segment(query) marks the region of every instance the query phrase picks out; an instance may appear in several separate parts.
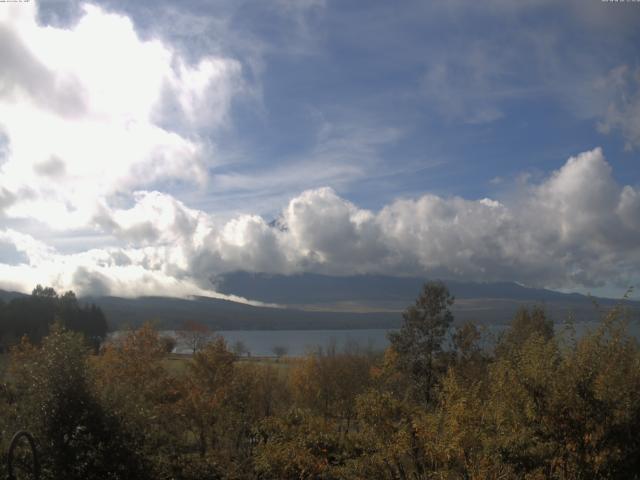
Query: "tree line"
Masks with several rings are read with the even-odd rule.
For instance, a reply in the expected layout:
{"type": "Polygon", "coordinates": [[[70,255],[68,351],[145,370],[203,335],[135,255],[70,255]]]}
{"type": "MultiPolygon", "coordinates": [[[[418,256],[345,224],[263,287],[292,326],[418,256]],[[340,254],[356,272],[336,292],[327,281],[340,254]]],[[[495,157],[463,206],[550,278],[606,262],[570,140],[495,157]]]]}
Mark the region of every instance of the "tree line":
{"type": "Polygon", "coordinates": [[[240,361],[221,337],[214,337],[186,360],[169,359],[159,333],[147,324],[106,344],[97,355],[88,351],[81,335],[56,324],[38,346],[25,339],[12,350],[4,387],[0,390],[1,432],[29,429],[37,439],[46,478],[90,479],[323,479],[639,479],[640,462],[640,347],[628,332],[624,311],[619,307],[606,314],[597,328],[578,338],[569,325],[557,333],[541,307],[518,310],[509,328],[491,346],[482,341],[482,332],[472,324],[454,326],[450,308],[454,300],[442,283],[427,283],[415,303],[404,312],[402,329],[389,335],[390,346],[381,354],[354,346],[341,350],[331,346],[300,358],[270,362],[240,361]]]}
{"type": "Polygon", "coordinates": [[[68,291],[60,295],[51,287],[44,287],[37,285],[30,296],[17,297],[5,303],[0,298],[0,349],[6,350],[11,346],[17,344],[24,335],[31,342],[37,344],[50,333],[51,327],[56,322],[68,330],[82,333],[88,342],[97,347],[106,337],[108,327],[106,317],[100,308],[93,304],[81,305],[73,291],[68,291]]]}

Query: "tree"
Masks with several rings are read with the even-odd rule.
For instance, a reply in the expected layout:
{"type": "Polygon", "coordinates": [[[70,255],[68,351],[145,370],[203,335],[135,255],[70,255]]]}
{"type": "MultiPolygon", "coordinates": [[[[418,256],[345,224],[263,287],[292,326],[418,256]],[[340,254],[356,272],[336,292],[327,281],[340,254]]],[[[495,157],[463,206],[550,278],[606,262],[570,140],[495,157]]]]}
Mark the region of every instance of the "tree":
{"type": "Polygon", "coordinates": [[[208,326],[194,321],[185,321],[183,324],[182,329],[177,332],[179,339],[183,343],[195,354],[214,338],[214,334],[208,326]]]}
{"type": "Polygon", "coordinates": [[[62,323],[64,327],[70,330],[80,332],[84,334],[87,341],[96,352],[101,342],[105,339],[107,332],[107,322],[104,314],[101,309],[94,304],[87,306],[81,306],[74,292],[68,291],[57,298],[55,311],[57,316],[62,323]]]}
{"type": "Polygon", "coordinates": [[[288,347],[281,345],[277,345],[272,348],[272,351],[277,358],[278,360],[282,357],[288,354],[288,347]]]}
{"type": "Polygon", "coordinates": [[[546,314],[543,308],[539,306],[535,306],[530,309],[522,307],[517,311],[508,330],[500,337],[496,349],[496,355],[501,356],[512,350],[520,349],[532,335],[538,335],[546,341],[552,339],[554,335],[554,330],[553,321],[547,318],[546,314]]]}
{"type": "Polygon", "coordinates": [[[249,351],[247,347],[243,341],[242,340],[238,340],[232,345],[232,350],[238,357],[242,357],[244,355],[249,353],[249,351]]]}
{"type": "Polygon", "coordinates": [[[0,337],[9,341],[27,335],[30,341],[38,343],[48,334],[54,322],[58,321],[62,326],[69,330],[83,333],[86,341],[97,351],[97,349],[106,336],[108,328],[105,316],[101,309],[95,305],[80,305],[74,291],[68,291],[59,296],[53,288],[39,285],[33,291],[31,296],[12,299],[7,305],[0,309],[0,337]]]}
{"type": "Polygon", "coordinates": [[[42,347],[31,346],[26,339],[11,352],[11,373],[16,388],[17,400],[17,425],[30,430],[38,440],[45,478],[86,479],[104,479],[147,478],[140,459],[128,446],[119,419],[104,411],[93,391],[88,360],[88,352],[81,334],[67,331],[57,323],[52,328],[51,334],[43,339],[42,347]]]}
{"type": "Polygon", "coordinates": [[[44,287],[39,284],[32,290],[32,296],[38,298],[51,301],[57,300],[58,296],[55,290],[51,287],[44,287]]]}
{"type": "Polygon", "coordinates": [[[170,336],[163,336],[159,338],[159,339],[162,345],[164,351],[168,354],[172,353],[175,348],[177,344],[177,343],[176,339],[170,336]]]}
{"type": "Polygon", "coordinates": [[[489,358],[483,350],[481,345],[482,337],[482,333],[474,323],[467,322],[462,325],[455,328],[451,337],[453,350],[451,353],[451,360],[457,374],[471,384],[481,378],[485,373],[489,358]]]}
{"type": "Polygon", "coordinates": [[[411,378],[416,399],[429,403],[433,400],[433,390],[439,375],[444,371],[441,356],[443,342],[453,320],[453,316],[450,309],[454,301],[454,297],[450,295],[448,288],[442,282],[426,282],[414,305],[407,308],[403,314],[404,322],[399,332],[389,332],[388,337],[392,348],[397,354],[398,368],[411,378]]]}
{"type": "Polygon", "coordinates": [[[185,394],[179,405],[180,416],[186,420],[189,429],[197,440],[197,447],[201,457],[205,457],[210,447],[215,447],[218,439],[215,434],[222,415],[222,407],[228,403],[230,392],[230,386],[234,377],[234,365],[235,355],[227,349],[227,345],[222,337],[218,337],[194,354],[190,363],[183,390],[185,394]]]}
{"type": "MultiPolygon", "coordinates": [[[[127,444],[142,457],[148,460],[158,469],[162,469],[164,463],[169,462],[177,448],[177,443],[184,429],[175,413],[175,407],[180,397],[178,383],[168,372],[163,362],[166,357],[165,349],[157,332],[147,323],[138,329],[126,333],[106,344],[100,355],[92,359],[96,393],[105,409],[119,419],[129,438],[127,444]]],[[[156,478],[166,478],[152,471],[149,476],[156,478]]],[[[138,478],[134,474],[129,478],[138,478]]]]}
{"type": "Polygon", "coordinates": [[[306,411],[298,409],[292,409],[284,415],[277,417],[270,417],[263,420],[257,428],[259,441],[254,458],[257,478],[288,480],[310,480],[323,479],[332,480],[344,477],[335,474],[334,469],[337,464],[343,463],[345,457],[340,436],[331,425],[320,418],[311,415],[306,411]]]}
{"type": "Polygon", "coordinates": [[[370,371],[373,361],[371,357],[357,351],[340,353],[336,351],[335,345],[331,345],[326,350],[320,349],[315,353],[309,354],[301,361],[296,363],[292,369],[291,382],[294,395],[298,403],[320,414],[325,420],[329,418],[342,422],[344,430],[348,432],[356,413],[355,409],[356,397],[367,389],[370,383],[370,371]]]}

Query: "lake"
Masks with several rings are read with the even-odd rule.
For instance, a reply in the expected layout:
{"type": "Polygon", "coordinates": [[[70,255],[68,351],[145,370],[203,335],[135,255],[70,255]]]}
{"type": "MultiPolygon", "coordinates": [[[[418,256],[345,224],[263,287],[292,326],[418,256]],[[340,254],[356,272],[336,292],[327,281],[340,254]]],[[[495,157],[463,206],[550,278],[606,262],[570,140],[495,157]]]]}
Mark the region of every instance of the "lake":
{"type": "MultiPolygon", "coordinates": [[[[384,329],[360,329],[356,330],[230,330],[216,332],[224,337],[230,347],[237,341],[242,341],[253,356],[274,356],[273,349],[278,346],[286,347],[288,356],[299,356],[316,350],[320,347],[324,349],[332,345],[336,346],[337,350],[341,350],[348,345],[357,345],[362,348],[382,351],[388,346],[387,333],[392,330],[384,329]]],[[[505,329],[505,325],[494,325],[485,327],[483,344],[491,344],[499,333],[505,329]]],[[[577,336],[594,329],[598,324],[597,322],[584,322],[574,324],[577,336]]],[[[634,322],[629,324],[629,332],[640,340],[640,323],[634,322]]],[[[179,344],[176,348],[176,353],[191,353],[187,346],[179,344]]],[[[564,324],[556,324],[555,328],[557,333],[563,332],[564,324]]],[[[160,334],[176,337],[175,331],[164,331],[160,334]]]]}
{"type": "MultiPolygon", "coordinates": [[[[252,356],[274,356],[273,349],[279,346],[285,347],[289,356],[300,356],[319,348],[326,348],[334,344],[339,351],[349,344],[356,344],[360,347],[376,350],[384,350],[388,344],[386,337],[387,329],[365,329],[363,330],[232,330],[215,332],[225,338],[230,348],[237,341],[242,341],[252,356]]],[[[179,343],[175,349],[175,353],[191,353],[188,347],[179,343]]],[[[174,331],[162,331],[162,335],[176,336],[174,331]]]]}

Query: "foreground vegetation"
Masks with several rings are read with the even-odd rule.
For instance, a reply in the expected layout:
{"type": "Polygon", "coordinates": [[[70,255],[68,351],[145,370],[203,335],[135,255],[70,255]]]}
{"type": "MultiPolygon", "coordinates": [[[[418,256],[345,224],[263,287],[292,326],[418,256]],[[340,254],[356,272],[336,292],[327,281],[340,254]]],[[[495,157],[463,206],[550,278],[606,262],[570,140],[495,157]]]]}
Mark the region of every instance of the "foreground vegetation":
{"type": "Polygon", "coordinates": [[[414,305],[406,310],[402,329],[390,337],[391,346],[381,355],[353,348],[340,352],[330,348],[288,364],[289,368],[238,360],[221,338],[216,338],[195,353],[183,369],[167,368],[166,348],[158,334],[148,325],[121,337],[94,355],[82,334],[55,324],[38,344],[25,340],[13,349],[0,397],[3,451],[12,432],[25,428],[34,433],[42,455],[45,478],[88,479],[541,479],[640,478],[640,350],[637,342],[627,334],[622,309],[610,311],[596,330],[578,339],[569,331],[557,335],[542,309],[519,310],[508,330],[489,351],[481,347],[481,336],[473,324],[460,325],[450,338],[452,300],[444,284],[428,283],[414,305]]]}

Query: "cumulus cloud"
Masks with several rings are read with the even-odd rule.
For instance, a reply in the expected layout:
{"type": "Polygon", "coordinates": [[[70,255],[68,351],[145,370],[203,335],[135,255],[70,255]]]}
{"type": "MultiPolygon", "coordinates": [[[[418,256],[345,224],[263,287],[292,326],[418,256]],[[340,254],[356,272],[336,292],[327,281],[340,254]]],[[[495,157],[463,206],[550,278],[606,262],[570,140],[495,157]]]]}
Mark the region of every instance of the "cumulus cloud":
{"type": "Polygon", "coordinates": [[[78,21],[69,28],[40,25],[37,20],[37,4],[30,2],[3,7],[0,11],[0,55],[3,65],[0,75],[0,130],[3,141],[4,160],[0,165],[0,206],[9,216],[36,219],[58,229],[78,228],[87,224],[108,196],[168,181],[197,185],[205,184],[212,151],[199,132],[223,127],[233,98],[242,90],[242,70],[237,60],[220,56],[205,56],[192,63],[158,39],[140,39],[129,17],[108,12],[96,6],[85,5],[78,21]]]}
{"type": "Polygon", "coordinates": [[[170,195],[155,191],[135,191],[133,195],[134,206],[127,209],[111,209],[104,203],[92,219],[96,227],[133,247],[173,244],[181,242],[185,239],[195,242],[205,234],[203,229],[207,228],[208,216],[201,212],[190,209],[170,195]]]}
{"type": "Polygon", "coordinates": [[[605,283],[624,284],[633,280],[640,266],[640,191],[635,187],[616,183],[610,165],[599,148],[571,158],[540,183],[520,185],[517,193],[499,200],[487,198],[475,200],[426,194],[418,198],[398,199],[376,212],[362,209],[327,187],[305,191],[288,202],[275,222],[256,215],[244,215],[222,222],[207,213],[188,207],[165,193],[137,191],[133,207],[117,209],[104,206],[98,224],[105,233],[113,236],[114,247],[64,255],[29,237],[10,230],[1,233],[0,241],[13,244],[27,260],[0,265],[0,278],[22,278],[26,289],[38,282],[88,293],[127,295],[154,294],[188,295],[214,292],[216,276],[228,271],[243,270],[277,273],[315,272],[340,275],[370,273],[435,276],[483,281],[514,280],[531,285],[554,287],[594,287],[605,283]]]}
{"type": "Polygon", "coordinates": [[[308,271],[336,274],[371,273],[387,273],[399,275],[433,275],[480,280],[517,280],[528,284],[555,287],[590,287],[611,281],[625,283],[632,279],[640,263],[640,194],[635,187],[618,185],[612,177],[611,167],[599,148],[573,157],[541,183],[520,185],[518,193],[501,201],[490,199],[469,200],[457,197],[448,198],[431,195],[394,201],[378,212],[361,209],[326,188],[307,191],[292,199],[283,211],[277,223],[269,227],[265,220],[255,216],[232,220],[219,232],[214,231],[198,250],[197,265],[207,265],[206,274],[210,276],[219,271],[238,269],[286,273],[308,271]]]}

